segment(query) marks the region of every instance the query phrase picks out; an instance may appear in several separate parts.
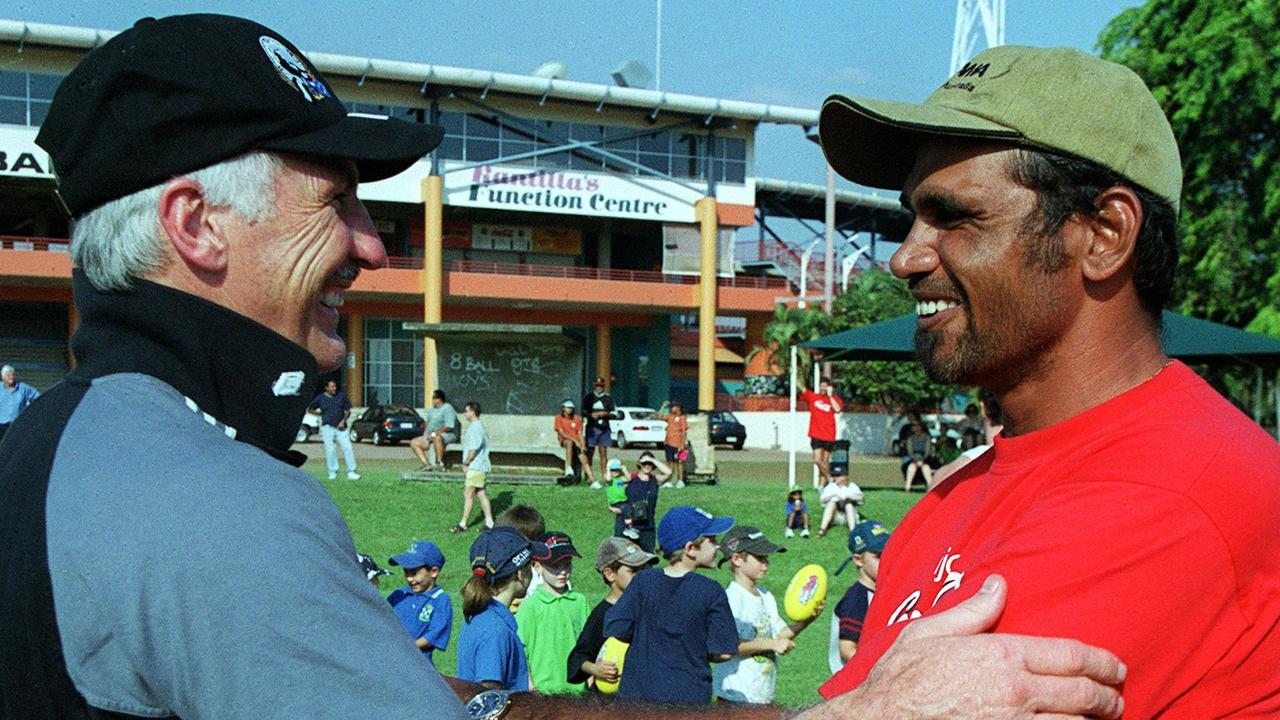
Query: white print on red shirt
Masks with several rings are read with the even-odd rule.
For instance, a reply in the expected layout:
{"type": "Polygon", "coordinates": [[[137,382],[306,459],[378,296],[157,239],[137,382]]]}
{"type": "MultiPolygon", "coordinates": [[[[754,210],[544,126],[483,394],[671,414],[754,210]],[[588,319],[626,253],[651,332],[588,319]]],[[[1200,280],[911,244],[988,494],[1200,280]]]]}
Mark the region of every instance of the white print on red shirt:
{"type": "MultiPolygon", "coordinates": [[[[937,565],[932,579],[935,584],[942,583],[934,598],[930,607],[936,606],[945,594],[960,587],[965,574],[952,569],[953,563],[962,556],[958,553],[952,554],[949,546],[937,565]]],[[[917,607],[923,594],[923,590],[916,590],[908,595],[889,617],[888,625],[913,620],[923,616],[917,607]]]]}

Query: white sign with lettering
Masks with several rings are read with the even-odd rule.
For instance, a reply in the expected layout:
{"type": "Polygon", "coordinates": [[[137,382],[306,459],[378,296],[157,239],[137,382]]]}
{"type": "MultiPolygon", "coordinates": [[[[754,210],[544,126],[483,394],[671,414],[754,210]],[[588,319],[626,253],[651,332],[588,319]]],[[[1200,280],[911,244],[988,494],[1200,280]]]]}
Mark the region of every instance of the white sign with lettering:
{"type": "Polygon", "coordinates": [[[654,181],[632,176],[554,169],[538,169],[518,166],[486,165],[451,171],[447,169],[452,163],[446,163],[444,203],[453,206],[535,212],[628,218],[674,222],[694,222],[693,203],[700,199],[700,193],[667,181],[654,181]]]}
{"type": "Polygon", "coordinates": [[[0,126],[0,175],[47,178],[52,180],[53,176],[48,154],[35,144],[36,128],[0,126]]]}

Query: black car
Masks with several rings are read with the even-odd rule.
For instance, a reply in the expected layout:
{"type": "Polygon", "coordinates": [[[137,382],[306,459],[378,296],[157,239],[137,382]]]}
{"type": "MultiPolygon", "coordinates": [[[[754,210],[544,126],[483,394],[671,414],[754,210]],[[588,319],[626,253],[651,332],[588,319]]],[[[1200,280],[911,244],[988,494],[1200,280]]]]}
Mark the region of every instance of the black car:
{"type": "Polygon", "coordinates": [[[745,444],[746,434],[746,429],[738,419],[730,411],[711,411],[709,415],[709,431],[711,444],[715,445],[726,444],[730,445],[736,450],[741,450],[745,444]]]}
{"type": "Polygon", "coordinates": [[[350,435],[353,442],[368,439],[375,445],[395,444],[402,440],[407,440],[422,434],[426,423],[415,409],[409,407],[389,405],[375,405],[369,407],[358,417],[350,423],[350,435]]]}

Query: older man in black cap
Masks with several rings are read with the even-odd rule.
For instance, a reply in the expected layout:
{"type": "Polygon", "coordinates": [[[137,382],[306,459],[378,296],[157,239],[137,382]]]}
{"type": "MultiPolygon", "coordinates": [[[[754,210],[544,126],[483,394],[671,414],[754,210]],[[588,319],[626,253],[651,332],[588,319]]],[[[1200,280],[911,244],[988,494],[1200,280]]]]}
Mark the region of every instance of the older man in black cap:
{"type": "Polygon", "coordinates": [[[5,717],[172,716],[195,718],[404,716],[404,688],[415,687],[415,701],[461,715],[455,695],[402,636],[382,599],[360,573],[348,529],[330,498],[288,447],[319,372],[337,367],[347,352],[337,329],[342,298],[361,270],[385,266],[386,252],[356,191],[357,183],[396,175],[437,146],[440,128],[351,114],[296,47],[273,31],[250,21],[215,14],[141,21],[89,54],[62,82],[38,137],[57,170],[59,194],[75,220],[73,291],[82,322],[72,342],[78,366],[7,438],[0,465],[3,487],[0,619],[0,687],[5,717]],[[263,568],[282,566],[295,583],[263,582],[263,568]]]}
{"type": "MultiPolygon", "coordinates": [[[[346,349],[337,332],[338,307],[361,269],[382,267],[387,258],[355,186],[399,173],[440,143],[440,128],[348,114],[326,81],[290,42],[255,22],[215,14],[142,21],[89,54],[59,87],[37,142],[51,153],[65,205],[75,219],[73,288],[82,323],[72,342],[78,366],[8,434],[0,451],[0,716],[51,718],[463,717],[463,706],[411,643],[357,565],[349,531],[328,494],[288,448],[318,372],[339,366],[346,349]],[[294,582],[263,582],[263,567],[284,567],[294,582]]],[[[999,616],[1005,587],[995,580],[986,592],[955,610],[922,622],[889,652],[877,678],[814,716],[901,707],[911,701],[955,718],[1044,708],[1114,717],[1122,668],[1113,656],[1064,641],[978,635],[999,616]],[[977,695],[947,696],[948,687],[978,688],[977,695]]],[[[487,692],[470,703],[471,718],[529,715],[581,718],[591,713],[569,702],[487,692]]],[[[610,718],[652,716],[654,709],[610,710],[610,718]]],[[[752,717],[782,715],[768,708],[752,717]]]]}

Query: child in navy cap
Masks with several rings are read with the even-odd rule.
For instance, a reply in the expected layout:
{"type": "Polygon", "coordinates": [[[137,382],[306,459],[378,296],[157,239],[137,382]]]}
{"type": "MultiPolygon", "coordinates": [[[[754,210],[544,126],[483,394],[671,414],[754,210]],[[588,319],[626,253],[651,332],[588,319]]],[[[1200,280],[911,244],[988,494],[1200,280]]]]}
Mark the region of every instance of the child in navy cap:
{"type": "Polygon", "coordinates": [[[855,525],[848,535],[849,558],[844,561],[834,574],[839,575],[851,561],[858,567],[859,575],[855,582],[850,586],[836,606],[832,621],[833,625],[829,654],[829,665],[833,673],[839,670],[855,653],[869,604],[875,592],[880,556],[890,538],[890,531],[877,521],[868,519],[855,525]]]}
{"type": "Polygon", "coordinates": [[[379,566],[371,556],[361,553],[357,553],[357,560],[368,581],[376,588],[380,588],[380,577],[392,575],[391,572],[379,566]]]}
{"type": "Polygon", "coordinates": [[[533,566],[535,575],[542,577],[542,583],[522,602],[516,615],[518,635],[525,645],[532,681],[538,692],[545,694],[581,694],[586,688],[582,682],[570,683],[566,677],[566,660],[586,623],[590,610],[586,596],[570,587],[573,559],[581,557],[567,534],[550,530],[534,540],[533,566]]]}
{"type": "Polygon", "coordinates": [[[716,582],[695,572],[699,568],[714,568],[718,544],[715,537],[733,527],[734,518],[714,516],[699,507],[677,506],[668,511],[658,524],[658,542],[669,564],[665,569],[640,571],[606,617],[605,635],[630,643],[617,697],[623,701],[686,704],[710,704],[712,692],[711,662],[722,662],[731,658],[738,648],[738,635],[725,591],[716,582]]]}
{"type": "Polygon", "coordinates": [[[519,637],[515,618],[508,608],[514,599],[525,596],[532,573],[531,566],[535,545],[512,527],[498,526],[482,532],[470,548],[472,575],[462,588],[464,622],[458,644],[457,677],[493,689],[523,691],[531,689],[524,644],[519,637]]]}
{"type": "Polygon", "coordinates": [[[433,663],[433,650],[445,650],[450,637],[452,622],[452,598],[436,583],[446,559],[437,546],[429,541],[419,541],[412,544],[405,552],[390,558],[389,563],[403,568],[407,585],[392,592],[388,598],[402,624],[427,659],[433,663]]]}

